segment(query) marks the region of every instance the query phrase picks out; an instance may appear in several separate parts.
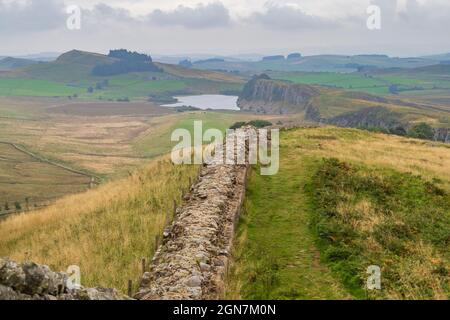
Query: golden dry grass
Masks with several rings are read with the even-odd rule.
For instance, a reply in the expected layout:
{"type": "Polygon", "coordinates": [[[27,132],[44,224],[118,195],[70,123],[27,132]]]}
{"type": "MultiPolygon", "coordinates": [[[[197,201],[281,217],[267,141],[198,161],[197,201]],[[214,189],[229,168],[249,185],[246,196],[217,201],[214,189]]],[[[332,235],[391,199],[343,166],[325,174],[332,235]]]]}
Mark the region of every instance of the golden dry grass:
{"type": "Polygon", "coordinates": [[[0,223],[0,256],[7,256],[20,261],[29,260],[48,265],[56,270],[65,270],[70,265],[80,265],[82,274],[82,284],[86,286],[97,286],[114,287],[125,291],[128,278],[137,281],[140,275],[141,258],[153,257],[155,236],[161,233],[168,214],[170,218],[173,212],[173,199],[180,199],[183,188],[187,189],[189,177],[195,178],[198,171],[197,166],[173,166],[168,159],[160,159],[153,162],[144,169],[136,172],[127,178],[106,184],[96,189],[80,194],[65,197],[46,209],[10,218],[0,223]]]}
{"type": "Polygon", "coordinates": [[[360,162],[370,166],[385,167],[397,170],[401,172],[409,172],[420,175],[428,179],[436,178],[443,181],[446,187],[450,190],[450,146],[442,143],[407,138],[391,135],[372,133],[355,129],[346,129],[330,127],[323,128],[301,129],[290,135],[284,143],[286,147],[294,147],[291,152],[297,152],[302,148],[304,153],[324,157],[334,157],[344,161],[360,162]]]}

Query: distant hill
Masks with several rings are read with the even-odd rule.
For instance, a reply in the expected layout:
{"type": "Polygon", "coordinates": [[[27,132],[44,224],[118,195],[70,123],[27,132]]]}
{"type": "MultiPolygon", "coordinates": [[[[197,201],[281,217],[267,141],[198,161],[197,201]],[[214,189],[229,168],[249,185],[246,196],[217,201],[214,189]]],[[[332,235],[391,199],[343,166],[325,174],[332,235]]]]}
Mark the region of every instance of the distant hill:
{"type": "Polygon", "coordinates": [[[30,65],[38,64],[39,62],[31,60],[18,58],[9,57],[3,58],[5,59],[0,60],[0,71],[8,71],[13,70],[24,67],[30,65]]]}
{"type": "Polygon", "coordinates": [[[444,54],[432,55],[424,56],[421,58],[429,59],[437,61],[441,61],[450,60],[450,53],[446,53],[444,54]]]}
{"type": "Polygon", "coordinates": [[[33,65],[28,67],[23,70],[26,75],[34,78],[55,81],[66,82],[77,81],[88,77],[95,66],[99,64],[111,64],[119,60],[117,59],[111,58],[105,55],[77,50],[73,50],[59,56],[55,61],[42,64],[33,65]]]}
{"type": "Polygon", "coordinates": [[[416,76],[421,76],[425,75],[434,76],[446,76],[450,77],[450,64],[441,63],[435,64],[427,66],[424,66],[416,68],[391,68],[374,70],[370,70],[370,74],[389,75],[393,75],[416,76]]]}
{"type": "Polygon", "coordinates": [[[247,72],[290,71],[319,72],[352,72],[357,71],[362,68],[376,69],[377,68],[414,68],[436,64],[436,60],[424,58],[403,58],[391,57],[384,55],[377,55],[373,54],[349,56],[339,55],[324,55],[306,56],[302,57],[296,54],[287,59],[280,55],[264,57],[262,61],[211,61],[193,66],[200,69],[221,70],[247,72]]]}
{"type": "Polygon", "coordinates": [[[228,94],[237,95],[245,82],[244,78],[233,73],[187,68],[179,65],[167,64],[153,62],[151,56],[121,49],[112,51],[112,56],[76,50],[70,51],[59,56],[55,61],[35,63],[11,70],[0,70],[0,95],[17,96],[32,96],[69,97],[73,99],[113,101],[137,101],[150,100],[157,103],[167,103],[172,102],[174,96],[194,94],[228,94]],[[94,73],[94,71],[100,67],[100,72],[94,73]]]}

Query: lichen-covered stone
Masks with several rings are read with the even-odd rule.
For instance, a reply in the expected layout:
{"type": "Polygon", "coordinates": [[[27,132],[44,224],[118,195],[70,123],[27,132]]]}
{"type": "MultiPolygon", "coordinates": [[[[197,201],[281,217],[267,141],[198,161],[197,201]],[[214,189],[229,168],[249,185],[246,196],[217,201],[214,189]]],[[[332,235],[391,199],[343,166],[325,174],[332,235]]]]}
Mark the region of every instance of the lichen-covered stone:
{"type": "Polygon", "coordinates": [[[41,265],[31,262],[20,264],[9,259],[4,258],[0,258],[0,300],[125,300],[130,298],[120,294],[116,289],[94,288],[82,288],[75,290],[69,290],[66,285],[68,277],[66,273],[54,272],[47,266],[41,265]]]}

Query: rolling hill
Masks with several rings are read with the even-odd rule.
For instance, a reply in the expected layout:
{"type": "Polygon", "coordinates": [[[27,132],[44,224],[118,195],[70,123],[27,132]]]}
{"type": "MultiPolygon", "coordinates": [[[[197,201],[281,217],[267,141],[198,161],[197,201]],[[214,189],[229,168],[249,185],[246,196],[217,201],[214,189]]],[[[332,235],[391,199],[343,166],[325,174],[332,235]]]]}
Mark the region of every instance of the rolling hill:
{"type": "Polygon", "coordinates": [[[215,59],[203,61],[200,63],[194,63],[194,68],[202,69],[236,71],[247,73],[275,71],[280,71],[291,72],[295,71],[312,72],[353,72],[358,70],[358,68],[391,68],[395,67],[402,68],[413,68],[436,64],[436,60],[424,58],[403,58],[391,57],[384,55],[368,54],[366,55],[356,55],[352,56],[336,55],[325,55],[305,56],[298,59],[267,59],[259,61],[245,61],[219,60],[215,59]]]}
{"type": "Polygon", "coordinates": [[[28,96],[69,97],[85,100],[146,100],[150,98],[157,102],[167,102],[172,101],[174,95],[205,93],[235,92],[240,90],[245,81],[240,77],[231,74],[205,70],[193,70],[179,66],[159,63],[155,64],[161,71],[131,72],[116,75],[104,76],[94,76],[92,72],[97,65],[111,65],[118,62],[119,59],[100,54],[73,50],[60,56],[54,61],[30,65],[19,68],[0,74],[0,95],[15,96],[28,96]]]}

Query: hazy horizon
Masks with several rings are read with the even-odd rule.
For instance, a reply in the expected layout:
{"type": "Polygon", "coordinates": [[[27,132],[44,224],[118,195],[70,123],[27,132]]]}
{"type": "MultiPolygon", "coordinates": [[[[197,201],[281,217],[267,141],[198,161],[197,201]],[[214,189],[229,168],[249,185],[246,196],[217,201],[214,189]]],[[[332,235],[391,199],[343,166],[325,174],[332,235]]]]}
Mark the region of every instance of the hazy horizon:
{"type": "Polygon", "coordinates": [[[34,0],[0,0],[0,36],[2,40],[2,56],[17,56],[33,54],[37,52],[65,52],[75,48],[79,50],[105,53],[112,48],[125,48],[157,55],[185,55],[204,54],[208,55],[285,54],[298,51],[305,55],[328,54],[384,54],[400,57],[450,53],[450,40],[447,34],[450,27],[450,2],[442,0],[324,0],[319,2],[312,0],[275,0],[270,2],[254,0],[158,0],[96,1],[34,0]],[[81,11],[81,30],[68,30],[66,23],[70,15],[66,11],[68,5],[77,5],[81,11]],[[370,15],[366,12],[369,5],[377,5],[381,11],[381,30],[368,30],[366,23],[370,15]]]}

